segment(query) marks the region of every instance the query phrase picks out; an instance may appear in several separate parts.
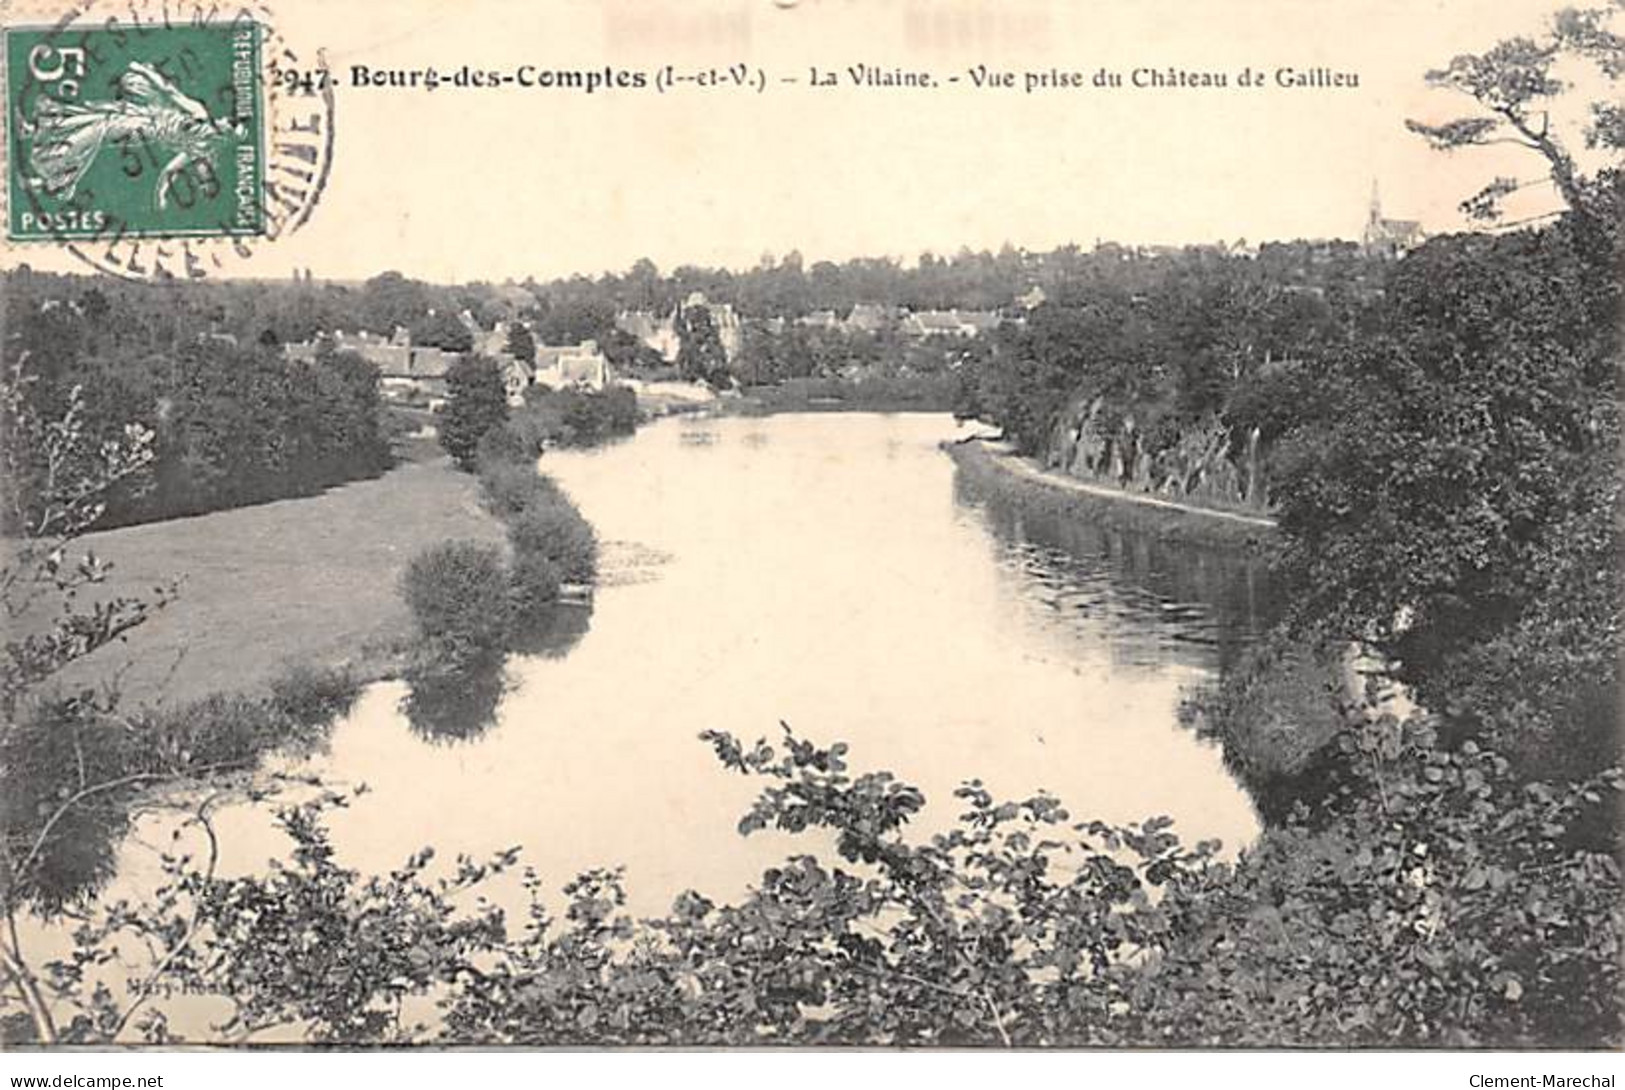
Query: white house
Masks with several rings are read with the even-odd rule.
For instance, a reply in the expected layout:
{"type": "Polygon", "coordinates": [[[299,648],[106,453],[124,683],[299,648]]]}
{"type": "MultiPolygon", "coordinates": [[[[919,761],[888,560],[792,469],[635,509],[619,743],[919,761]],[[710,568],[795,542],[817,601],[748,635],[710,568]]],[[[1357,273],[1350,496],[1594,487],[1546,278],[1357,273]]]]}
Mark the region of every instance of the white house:
{"type": "Polygon", "coordinates": [[[599,349],[596,340],[587,340],[578,345],[566,346],[538,346],[536,352],[534,381],[553,389],[584,387],[594,390],[601,390],[612,382],[608,360],[599,349]]]}

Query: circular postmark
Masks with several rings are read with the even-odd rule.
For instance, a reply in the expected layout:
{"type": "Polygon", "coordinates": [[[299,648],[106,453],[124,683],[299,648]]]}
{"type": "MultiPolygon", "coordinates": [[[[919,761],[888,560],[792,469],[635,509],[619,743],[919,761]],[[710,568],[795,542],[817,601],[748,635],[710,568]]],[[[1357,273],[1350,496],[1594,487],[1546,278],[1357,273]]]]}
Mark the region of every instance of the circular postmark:
{"type": "Polygon", "coordinates": [[[335,135],[333,82],[321,51],[304,55],[278,31],[271,10],[263,4],[170,6],[165,0],[140,0],[117,7],[103,0],[86,0],[48,23],[7,25],[0,54],[6,77],[5,211],[8,237],[13,243],[55,245],[105,274],[144,280],[188,280],[223,271],[306,225],[321,198],[331,170],[335,135]]]}

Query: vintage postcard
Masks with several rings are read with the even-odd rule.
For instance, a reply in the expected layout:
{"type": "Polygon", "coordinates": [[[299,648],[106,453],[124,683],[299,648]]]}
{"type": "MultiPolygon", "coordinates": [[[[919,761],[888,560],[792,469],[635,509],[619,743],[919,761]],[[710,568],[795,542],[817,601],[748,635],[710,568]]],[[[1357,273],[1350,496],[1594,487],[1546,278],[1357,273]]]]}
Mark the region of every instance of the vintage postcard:
{"type": "Polygon", "coordinates": [[[0,431],[5,656],[0,661],[0,1042],[18,1065],[59,1049],[313,1048],[813,1048],[1087,1050],[1571,1050],[1473,1068],[1473,1086],[1613,1086],[1596,1053],[1622,1044],[1618,489],[1625,43],[1622,0],[558,0],[118,0],[9,0],[0,6],[4,104],[0,431]]]}

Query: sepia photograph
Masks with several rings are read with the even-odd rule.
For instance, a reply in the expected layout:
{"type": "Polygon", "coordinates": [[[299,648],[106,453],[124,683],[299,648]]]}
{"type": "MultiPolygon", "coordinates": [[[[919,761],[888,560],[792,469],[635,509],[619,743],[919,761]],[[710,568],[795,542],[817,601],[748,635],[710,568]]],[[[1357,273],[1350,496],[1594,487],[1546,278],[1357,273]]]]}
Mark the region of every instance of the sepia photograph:
{"type": "Polygon", "coordinates": [[[5,239],[0,245],[0,1063],[16,1087],[162,1087],[171,1063],[505,1056],[541,1064],[565,1051],[817,1052],[1025,1052],[1156,1060],[1289,1054],[1318,1074],[1370,1053],[1455,1054],[1441,1087],[1614,1087],[1625,1031],[1619,548],[1621,301],[1625,272],[1625,0],[400,0],[0,0],[5,239]]]}

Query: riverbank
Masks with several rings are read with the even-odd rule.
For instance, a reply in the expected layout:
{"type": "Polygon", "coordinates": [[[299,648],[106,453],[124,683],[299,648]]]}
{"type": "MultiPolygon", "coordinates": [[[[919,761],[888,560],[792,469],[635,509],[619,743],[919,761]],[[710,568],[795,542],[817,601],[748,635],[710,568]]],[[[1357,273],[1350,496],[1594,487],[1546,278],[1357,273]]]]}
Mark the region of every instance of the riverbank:
{"type": "Polygon", "coordinates": [[[1009,494],[1043,509],[1084,518],[1102,519],[1151,531],[1169,539],[1265,550],[1272,546],[1278,529],[1273,519],[1198,505],[1096,484],[1041,469],[1030,460],[1013,453],[1006,445],[994,440],[973,440],[943,444],[943,449],[954,460],[960,471],[985,487],[1009,494]]]}
{"type": "MultiPolygon", "coordinates": [[[[1351,695],[1345,664],[1336,651],[1267,641],[1264,646],[1254,645],[1225,666],[1228,676],[1189,692],[1179,714],[1187,727],[1220,745],[1227,771],[1246,789],[1260,818],[1269,826],[1282,823],[1298,801],[1317,797],[1327,791],[1336,757],[1328,748],[1343,722],[1337,694],[1351,695]]],[[[975,491],[1007,499],[1027,516],[1049,515],[1071,525],[1107,527],[1154,538],[1163,548],[1232,552],[1240,558],[1269,551],[1278,532],[1272,520],[1122,491],[1045,471],[997,441],[975,440],[943,445],[975,491]]]]}
{"type": "Polygon", "coordinates": [[[789,379],[777,384],[745,387],[738,398],[725,399],[725,410],[743,415],[764,415],[795,412],[950,412],[953,404],[953,386],[950,376],[879,377],[852,380],[840,379],[789,379]]]}
{"type": "Polygon", "coordinates": [[[404,464],[375,479],[348,484],[317,495],[96,533],[81,542],[115,567],[94,597],[148,596],[154,587],[180,578],[179,598],[127,637],[76,664],[60,678],[64,687],[97,686],[115,676],[127,702],[183,703],[219,690],[261,695],[273,679],[295,666],[343,667],[358,684],[399,674],[413,634],[412,619],[397,590],[401,572],[417,552],[452,538],[502,544],[503,525],[482,507],[477,479],[459,472],[446,457],[404,464]]]}
{"type": "Polygon", "coordinates": [[[773,384],[748,386],[719,394],[701,382],[625,380],[622,384],[634,390],[640,415],[646,420],[685,413],[762,416],[784,413],[830,412],[951,412],[953,405],[953,383],[948,376],[920,376],[856,379],[796,378],[773,384]]]}

